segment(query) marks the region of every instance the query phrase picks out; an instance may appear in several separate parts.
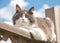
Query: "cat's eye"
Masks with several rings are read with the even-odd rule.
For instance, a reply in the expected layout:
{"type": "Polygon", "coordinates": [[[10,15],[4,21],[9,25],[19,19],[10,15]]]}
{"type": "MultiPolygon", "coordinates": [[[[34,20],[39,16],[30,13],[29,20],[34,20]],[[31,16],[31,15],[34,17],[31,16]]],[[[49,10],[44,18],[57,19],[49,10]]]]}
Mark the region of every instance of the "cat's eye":
{"type": "Polygon", "coordinates": [[[23,13],[22,14],[21,12],[20,17],[22,17],[23,13]]]}

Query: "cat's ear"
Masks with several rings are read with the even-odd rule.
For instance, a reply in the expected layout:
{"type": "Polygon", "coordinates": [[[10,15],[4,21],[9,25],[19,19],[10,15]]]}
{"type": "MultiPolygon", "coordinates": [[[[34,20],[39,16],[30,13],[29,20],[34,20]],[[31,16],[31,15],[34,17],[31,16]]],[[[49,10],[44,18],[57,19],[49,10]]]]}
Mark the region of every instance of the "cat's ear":
{"type": "Polygon", "coordinates": [[[34,7],[33,7],[29,9],[29,11],[32,15],[34,11],[34,7]]]}
{"type": "Polygon", "coordinates": [[[20,9],[19,5],[16,4],[16,12],[21,11],[21,7],[20,9]]]}

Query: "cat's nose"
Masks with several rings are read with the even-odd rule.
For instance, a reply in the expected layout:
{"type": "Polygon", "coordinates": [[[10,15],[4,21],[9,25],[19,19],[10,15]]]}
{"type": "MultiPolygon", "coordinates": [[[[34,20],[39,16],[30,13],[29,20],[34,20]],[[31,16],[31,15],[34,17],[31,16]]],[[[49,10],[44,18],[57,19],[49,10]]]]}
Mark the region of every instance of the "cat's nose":
{"type": "Polygon", "coordinates": [[[22,19],[22,22],[24,22],[24,19],[22,19]]]}
{"type": "Polygon", "coordinates": [[[23,21],[25,20],[23,19],[22,19],[23,21]]]}

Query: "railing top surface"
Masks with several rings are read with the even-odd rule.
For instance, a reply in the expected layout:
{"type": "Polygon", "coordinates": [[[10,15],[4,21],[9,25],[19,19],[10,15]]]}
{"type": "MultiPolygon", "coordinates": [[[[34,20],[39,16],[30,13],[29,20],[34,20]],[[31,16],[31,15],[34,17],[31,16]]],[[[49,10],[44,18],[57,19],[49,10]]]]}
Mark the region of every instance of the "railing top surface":
{"type": "Polygon", "coordinates": [[[17,34],[21,36],[26,37],[31,39],[30,35],[28,31],[24,31],[23,29],[19,29],[15,27],[5,23],[1,22],[0,23],[0,28],[13,33],[17,34]]]}

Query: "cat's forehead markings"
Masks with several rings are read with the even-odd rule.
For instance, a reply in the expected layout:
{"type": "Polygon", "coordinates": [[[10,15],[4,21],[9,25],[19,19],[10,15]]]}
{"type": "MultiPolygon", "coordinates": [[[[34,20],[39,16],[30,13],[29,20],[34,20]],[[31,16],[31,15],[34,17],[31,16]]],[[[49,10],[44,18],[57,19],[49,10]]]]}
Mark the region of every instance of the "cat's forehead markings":
{"type": "Polygon", "coordinates": [[[22,13],[26,14],[27,12],[28,11],[24,9],[23,8],[22,13]]]}
{"type": "Polygon", "coordinates": [[[25,15],[27,13],[25,10],[25,15]]]}
{"type": "Polygon", "coordinates": [[[27,12],[27,10],[24,10],[25,15],[27,12]]]}

